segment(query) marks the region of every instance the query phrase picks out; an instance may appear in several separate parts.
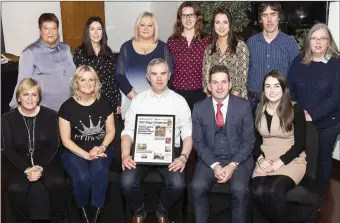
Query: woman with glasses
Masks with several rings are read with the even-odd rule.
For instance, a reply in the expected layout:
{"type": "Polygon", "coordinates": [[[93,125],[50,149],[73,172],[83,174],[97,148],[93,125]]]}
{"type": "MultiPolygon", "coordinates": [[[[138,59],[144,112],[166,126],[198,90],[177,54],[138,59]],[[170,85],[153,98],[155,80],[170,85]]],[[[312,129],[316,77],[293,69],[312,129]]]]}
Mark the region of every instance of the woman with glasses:
{"type": "Polygon", "coordinates": [[[233,26],[231,14],[227,10],[223,9],[219,9],[214,12],[211,23],[213,28],[212,35],[212,43],[205,49],[203,65],[204,85],[204,92],[209,94],[207,87],[207,83],[209,83],[208,77],[208,73],[211,67],[215,65],[224,65],[229,69],[232,86],[231,94],[244,98],[248,97],[247,96],[247,90],[246,88],[248,72],[249,55],[247,46],[245,42],[236,36],[233,30],[233,26]]]}
{"type": "Polygon", "coordinates": [[[205,32],[204,34],[203,19],[198,4],[194,2],[183,2],[179,7],[177,13],[177,19],[174,25],[174,29],[173,33],[168,39],[167,43],[175,59],[175,70],[173,74],[172,87],[175,92],[183,96],[186,100],[191,110],[192,110],[195,103],[205,98],[205,94],[203,91],[203,79],[202,72],[204,51],[210,40],[210,38],[205,32]]]}
{"type": "MultiPolygon", "coordinates": [[[[75,70],[75,66],[72,59],[72,55],[70,47],[66,44],[59,41],[59,19],[52,13],[44,13],[39,17],[38,22],[40,37],[38,40],[28,46],[23,52],[20,57],[17,84],[24,78],[32,78],[36,80],[41,84],[42,92],[42,99],[40,104],[53,110],[58,111],[62,103],[70,96],[69,81],[75,70]]],[[[15,93],[17,88],[17,85],[10,103],[10,107],[13,108],[18,106],[15,93]]]]}
{"type": "Polygon", "coordinates": [[[306,120],[311,121],[316,127],[318,131],[319,141],[319,148],[317,172],[317,181],[319,184],[319,190],[320,196],[323,196],[330,180],[332,167],[332,155],[337,137],[340,133],[340,54],[329,28],[325,24],[319,23],[313,26],[309,31],[305,41],[305,46],[301,56],[296,58],[293,62],[288,75],[288,80],[293,100],[297,102],[305,111],[306,120]]]}
{"type": "Polygon", "coordinates": [[[121,111],[123,119],[125,118],[125,114],[130,105],[131,100],[138,94],[150,88],[150,86],[145,76],[147,72],[146,69],[150,61],[155,58],[161,58],[166,60],[169,66],[169,71],[173,74],[173,57],[167,45],[162,41],[158,39],[158,26],[153,13],[147,12],[143,12],[137,18],[134,29],[134,37],[126,42],[122,45],[117,59],[115,72],[115,76],[120,88],[123,93],[122,104],[122,111],[121,111]]]}

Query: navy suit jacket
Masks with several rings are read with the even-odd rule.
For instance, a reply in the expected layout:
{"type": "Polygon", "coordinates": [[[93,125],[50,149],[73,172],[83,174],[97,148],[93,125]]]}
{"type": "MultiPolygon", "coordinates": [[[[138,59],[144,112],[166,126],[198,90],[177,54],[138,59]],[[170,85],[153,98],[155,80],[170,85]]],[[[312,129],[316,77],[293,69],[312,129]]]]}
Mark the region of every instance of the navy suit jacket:
{"type": "MultiPolygon", "coordinates": [[[[242,164],[251,155],[254,145],[255,140],[254,131],[254,122],[250,105],[248,101],[244,99],[231,95],[229,95],[229,101],[227,111],[226,125],[227,129],[227,139],[230,153],[232,154],[232,161],[242,164]]],[[[218,157],[213,153],[214,149],[215,133],[216,124],[215,117],[215,113],[213,105],[212,97],[209,97],[197,103],[194,106],[192,118],[193,126],[193,135],[194,147],[200,160],[207,165],[210,166],[214,163],[219,161],[218,157]]]]}

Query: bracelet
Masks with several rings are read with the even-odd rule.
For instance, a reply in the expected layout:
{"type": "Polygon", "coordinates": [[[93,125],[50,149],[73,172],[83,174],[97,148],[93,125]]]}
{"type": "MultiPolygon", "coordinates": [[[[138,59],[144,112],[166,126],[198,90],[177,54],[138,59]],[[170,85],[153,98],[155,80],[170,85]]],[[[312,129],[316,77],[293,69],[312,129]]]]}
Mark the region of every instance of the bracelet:
{"type": "Polygon", "coordinates": [[[105,144],[101,144],[100,147],[104,149],[104,152],[107,148],[107,146],[105,144]]]}
{"type": "Polygon", "coordinates": [[[27,168],[24,172],[27,176],[30,168],[27,168]]]}
{"type": "Polygon", "coordinates": [[[262,157],[261,159],[257,161],[258,163],[265,158],[262,157]]]}

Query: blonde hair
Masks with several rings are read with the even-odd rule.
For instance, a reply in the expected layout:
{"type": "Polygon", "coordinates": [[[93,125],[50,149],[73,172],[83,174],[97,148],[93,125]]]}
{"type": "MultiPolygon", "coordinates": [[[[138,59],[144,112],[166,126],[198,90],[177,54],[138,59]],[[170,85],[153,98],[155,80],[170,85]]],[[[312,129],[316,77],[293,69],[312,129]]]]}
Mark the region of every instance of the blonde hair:
{"type": "Polygon", "coordinates": [[[21,80],[16,91],[16,99],[19,105],[21,103],[18,100],[19,97],[22,92],[26,90],[29,90],[35,87],[37,88],[39,96],[39,100],[38,104],[40,102],[42,98],[42,94],[41,87],[38,81],[35,80],[31,78],[23,78],[25,79],[21,80]]]}
{"type": "Polygon", "coordinates": [[[96,72],[91,66],[85,65],[80,65],[76,70],[71,80],[70,88],[71,92],[71,96],[76,98],[76,100],[80,100],[79,90],[78,81],[82,78],[82,74],[85,72],[90,72],[94,74],[96,82],[95,89],[93,94],[96,99],[100,99],[101,93],[101,86],[102,86],[99,80],[98,76],[96,72]]]}
{"type": "Polygon", "coordinates": [[[140,26],[141,20],[145,17],[150,17],[152,20],[155,28],[154,35],[154,39],[153,39],[155,43],[158,41],[158,25],[155,18],[153,13],[149,12],[142,12],[137,18],[136,23],[135,21],[134,32],[134,39],[139,40],[138,29],[139,24],[140,26]]]}
{"type": "Polygon", "coordinates": [[[309,30],[307,36],[305,40],[305,44],[304,49],[302,53],[302,64],[310,64],[312,60],[312,52],[310,48],[310,41],[314,32],[322,29],[326,30],[327,33],[329,37],[329,42],[330,44],[325,54],[326,56],[326,54],[332,57],[339,58],[340,56],[340,54],[333,37],[327,25],[322,23],[317,23],[309,30]]]}

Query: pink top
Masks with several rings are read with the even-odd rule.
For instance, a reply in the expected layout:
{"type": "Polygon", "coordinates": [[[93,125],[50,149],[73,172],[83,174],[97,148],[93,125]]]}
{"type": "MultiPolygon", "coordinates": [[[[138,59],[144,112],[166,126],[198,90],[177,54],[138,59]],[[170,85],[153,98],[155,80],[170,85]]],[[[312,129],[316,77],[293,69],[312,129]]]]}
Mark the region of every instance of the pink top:
{"type": "Polygon", "coordinates": [[[172,85],[174,89],[187,90],[193,90],[202,89],[203,77],[202,72],[204,51],[209,42],[211,37],[207,36],[201,40],[191,42],[189,47],[186,38],[182,36],[180,39],[174,39],[172,36],[168,39],[167,43],[174,57],[175,63],[175,68],[173,76],[173,83],[172,85]]]}

